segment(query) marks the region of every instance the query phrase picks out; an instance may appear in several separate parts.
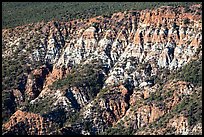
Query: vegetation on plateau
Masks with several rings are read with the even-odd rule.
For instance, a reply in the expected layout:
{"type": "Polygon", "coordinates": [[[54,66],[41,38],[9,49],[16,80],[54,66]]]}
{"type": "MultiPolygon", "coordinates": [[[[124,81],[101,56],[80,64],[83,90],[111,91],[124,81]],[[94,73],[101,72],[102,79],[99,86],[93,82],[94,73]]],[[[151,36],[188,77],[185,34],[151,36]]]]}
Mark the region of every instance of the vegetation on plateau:
{"type": "Polygon", "coordinates": [[[102,15],[110,16],[112,14],[116,12],[122,12],[130,10],[141,10],[149,8],[155,8],[161,6],[167,5],[174,6],[188,6],[195,3],[196,2],[3,2],[2,5],[2,26],[3,28],[7,28],[24,25],[26,24],[33,23],[41,21],[49,21],[53,19],[61,21],[69,21],[75,19],[86,19],[88,18],[97,16],[102,15]]]}

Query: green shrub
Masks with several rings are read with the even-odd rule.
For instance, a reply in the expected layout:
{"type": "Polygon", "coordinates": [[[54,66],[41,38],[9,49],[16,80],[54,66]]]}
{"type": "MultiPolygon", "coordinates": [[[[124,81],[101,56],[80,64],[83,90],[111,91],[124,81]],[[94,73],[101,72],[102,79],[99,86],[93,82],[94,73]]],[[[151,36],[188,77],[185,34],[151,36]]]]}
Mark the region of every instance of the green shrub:
{"type": "Polygon", "coordinates": [[[190,23],[190,19],[189,18],[185,18],[183,21],[184,24],[189,24],[190,23]]]}
{"type": "Polygon", "coordinates": [[[67,88],[76,86],[77,87],[86,88],[88,94],[90,98],[92,98],[97,95],[97,94],[103,86],[104,80],[103,74],[101,74],[101,65],[99,64],[95,64],[97,63],[93,61],[92,63],[83,65],[84,66],[78,66],[74,68],[70,74],[69,74],[64,78],[54,82],[50,87],[50,88],[55,89],[67,89],[67,88]]]}
{"type": "Polygon", "coordinates": [[[82,18],[82,19],[89,18],[101,15],[103,15],[109,18],[110,18],[112,13],[119,12],[119,11],[123,12],[126,10],[132,10],[137,9],[135,10],[150,9],[155,8],[160,6],[167,5],[176,6],[181,5],[186,7],[192,4],[199,3],[197,2],[119,2],[121,3],[115,2],[48,2],[14,2],[3,2],[2,5],[2,27],[5,28],[13,27],[22,25],[30,23],[33,23],[41,21],[47,22],[53,19],[63,21],[70,21],[70,20],[82,18]]]}
{"type": "Polygon", "coordinates": [[[202,84],[202,60],[196,60],[198,61],[193,61],[189,63],[180,69],[180,72],[176,74],[176,78],[181,79],[179,80],[183,80],[189,82],[190,82],[196,86],[196,85],[201,86],[202,84]]]}

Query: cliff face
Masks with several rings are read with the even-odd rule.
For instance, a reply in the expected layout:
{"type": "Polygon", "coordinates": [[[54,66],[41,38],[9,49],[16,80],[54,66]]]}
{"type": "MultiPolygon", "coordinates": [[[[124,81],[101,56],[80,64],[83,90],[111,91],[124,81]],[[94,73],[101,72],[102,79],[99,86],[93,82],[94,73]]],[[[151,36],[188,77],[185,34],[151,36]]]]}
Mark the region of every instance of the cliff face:
{"type": "Polygon", "coordinates": [[[19,110],[18,110],[10,117],[9,122],[6,123],[3,128],[3,131],[6,131],[2,134],[7,135],[11,134],[26,135],[45,135],[49,133],[50,133],[50,128],[55,128],[53,123],[48,119],[46,119],[41,116],[40,115],[26,112],[23,112],[19,110]],[[20,133],[19,131],[20,129],[20,133]]]}
{"type": "Polygon", "coordinates": [[[42,22],[35,24],[30,24],[12,29],[2,30],[3,53],[1,57],[5,60],[23,56],[26,63],[22,64],[27,67],[27,72],[22,71],[26,77],[26,83],[19,85],[13,89],[14,101],[21,110],[17,110],[3,126],[4,130],[4,134],[17,134],[16,126],[20,123],[31,128],[23,128],[26,134],[48,134],[47,130],[54,124],[43,125],[44,117],[48,117],[59,124],[60,122],[59,131],[53,132],[51,134],[68,134],[67,128],[71,123],[71,128],[75,127],[78,122],[77,131],[81,134],[95,134],[108,133],[107,129],[111,127],[116,128],[121,127],[128,128],[131,126],[134,134],[167,134],[169,129],[175,128],[175,132],[171,130],[172,134],[193,134],[195,130],[201,133],[199,123],[189,125],[187,116],[179,115],[171,119],[166,117],[168,121],[167,128],[159,127],[158,133],[154,132],[157,129],[144,130],[144,129],[170,114],[184,100],[188,97],[199,94],[200,90],[191,83],[177,79],[170,79],[168,75],[174,74],[180,69],[189,64],[191,61],[198,60],[202,57],[202,22],[201,13],[202,5],[193,5],[186,11],[186,7],[161,7],[157,9],[150,10],[122,12],[113,14],[110,18],[101,16],[87,20],[78,20],[67,22],[59,22],[53,21],[46,23],[42,22]],[[34,131],[30,120],[35,119],[37,130],[34,131]],[[59,111],[63,110],[63,117],[61,120],[62,115],[59,111]],[[79,113],[80,118],[76,117],[79,113]],[[46,129],[45,133],[42,129],[46,129]]]}

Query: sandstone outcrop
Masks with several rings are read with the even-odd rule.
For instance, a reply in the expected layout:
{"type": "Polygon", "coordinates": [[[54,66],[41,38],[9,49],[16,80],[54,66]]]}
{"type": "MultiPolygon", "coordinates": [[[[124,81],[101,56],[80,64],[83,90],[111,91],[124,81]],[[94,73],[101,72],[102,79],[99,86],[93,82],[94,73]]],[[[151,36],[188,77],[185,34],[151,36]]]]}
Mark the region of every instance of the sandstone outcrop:
{"type": "MultiPolygon", "coordinates": [[[[80,134],[98,134],[105,131],[110,127],[117,127],[120,123],[124,128],[133,127],[135,134],[165,134],[167,129],[159,127],[158,131],[150,129],[145,133],[139,130],[147,127],[169,113],[181,102],[184,97],[193,95],[195,90],[194,85],[189,82],[174,80],[168,80],[166,77],[171,73],[178,70],[191,61],[202,57],[202,10],[202,5],[188,6],[189,11],[186,11],[185,7],[177,7],[167,6],[139,11],[134,11],[114,13],[111,17],[100,16],[92,18],[86,21],[80,19],[68,22],[51,21],[46,23],[42,22],[29,24],[11,29],[2,29],[2,41],[4,45],[2,57],[9,60],[16,56],[25,55],[26,66],[30,66],[30,70],[25,73],[27,80],[25,86],[25,91],[21,89],[12,89],[16,104],[29,103],[26,105],[34,105],[38,106],[44,103],[49,103],[48,110],[52,110],[58,111],[58,108],[65,110],[65,116],[69,115],[71,118],[62,122],[70,124],[71,128],[60,128],[59,133],[65,132],[72,133],[72,131],[76,126],[80,127],[80,134]],[[74,81],[76,77],[79,83],[78,73],[80,69],[75,70],[94,62],[99,62],[101,68],[97,72],[104,76],[105,80],[98,79],[97,82],[102,84],[101,89],[91,89],[94,84],[87,86],[91,80],[80,85],[67,85],[68,80],[61,83],[65,85],[57,89],[51,88],[54,82],[65,79],[74,69],[75,77],[69,79],[74,81]],[[76,112],[80,113],[80,120],[75,125],[68,120],[73,120],[76,112]],[[89,90],[95,92],[91,99],[89,90]],[[90,123],[83,126],[85,120],[90,123]]],[[[52,129],[54,124],[50,121],[38,114],[17,110],[3,126],[3,134],[17,134],[18,130],[30,135],[43,135],[49,133],[48,129],[52,129]]],[[[167,127],[171,129],[175,129],[175,134],[191,134],[191,132],[201,132],[202,125],[193,125],[190,129],[187,117],[178,115],[168,121],[167,127]]],[[[84,74],[83,79],[88,79],[84,74]]],[[[45,113],[49,115],[50,111],[45,113]]]]}
{"type": "Polygon", "coordinates": [[[3,125],[3,131],[6,130],[3,134],[7,135],[11,134],[16,133],[20,135],[20,134],[33,135],[45,135],[49,133],[50,132],[48,128],[46,127],[50,127],[55,128],[52,126],[54,126],[52,122],[48,119],[46,119],[37,114],[32,113],[28,112],[24,112],[20,110],[17,110],[10,118],[9,122],[3,125]],[[21,129],[21,132],[17,131],[21,129]]]}

